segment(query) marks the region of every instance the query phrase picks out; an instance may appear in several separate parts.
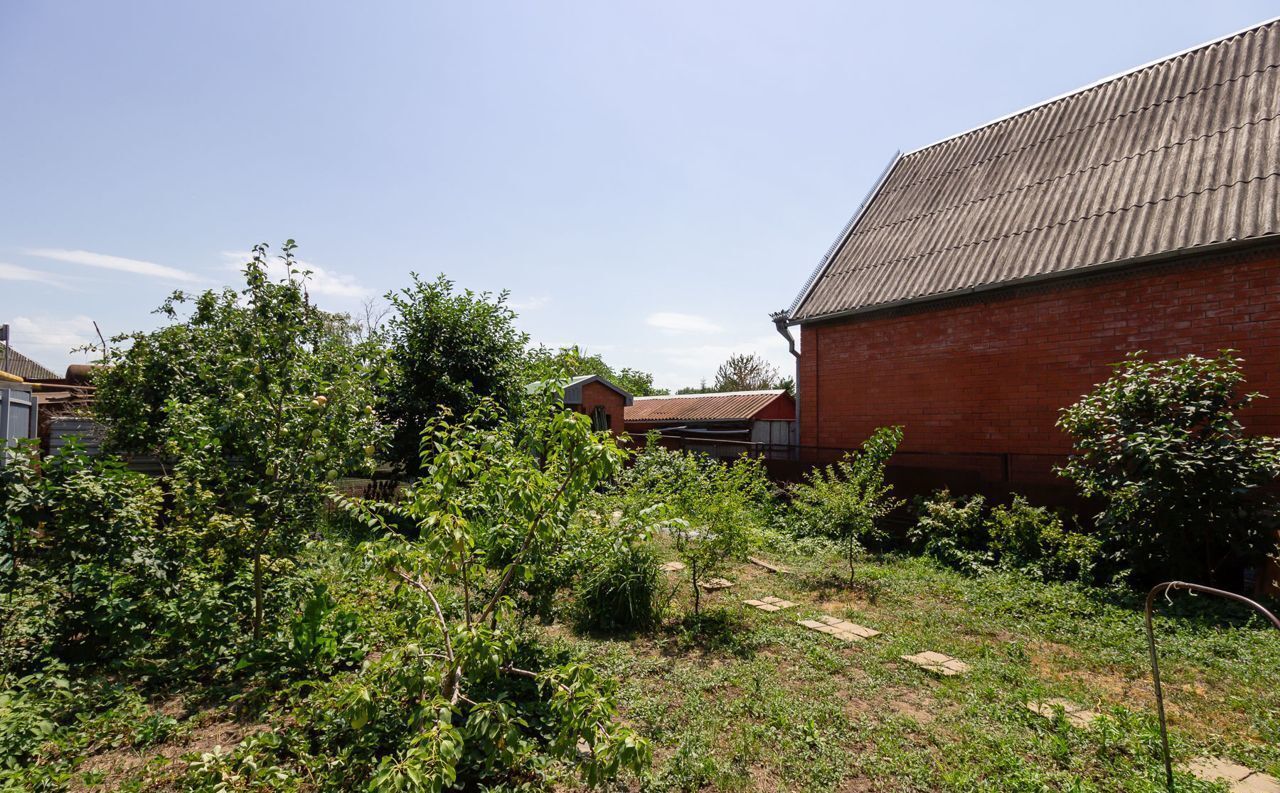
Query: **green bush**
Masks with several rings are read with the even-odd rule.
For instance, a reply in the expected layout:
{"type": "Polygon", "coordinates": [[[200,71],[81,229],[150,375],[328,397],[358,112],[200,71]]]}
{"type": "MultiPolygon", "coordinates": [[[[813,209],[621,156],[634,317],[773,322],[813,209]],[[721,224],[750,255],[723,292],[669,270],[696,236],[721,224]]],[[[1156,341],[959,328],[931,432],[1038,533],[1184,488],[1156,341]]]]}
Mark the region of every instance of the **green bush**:
{"type": "Polygon", "coordinates": [[[915,503],[918,521],[908,532],[908,540],[921,551],[947,565],[969,574],[981,572],[991,566],[993,557],[989,549],[989,538],[983,514],[985,500],[980,494],[966,497],[952,497],[949,491],[945,489],[934,494],[929,499],[917,498],[915,503]]]}
{"type": "Polygon", "coordinates": [[[91,458],[73,445],[52,456],[41,458],[32,447],[6,454],[7,462],[0,470],[0,581],[0,672],[34,668],[49,657],[104,665],[143,648],[154,625],[155,606],[167,590],[168,574],[175,560],[166,552],[163,534],[158,526],[162,494],[149,477],[128,470],[112,458],[91,458]]]}
{"type": "Polygon", "coordinates": [[[792,488],[792,505],[803,531],[829,538],[840,547],[849,567],[849,585],[854,584],[855,562],[868,543],[884,540],[881,520],[904,502],[891,497],[892,486],[884,482],[885,466],[902,440],[902,427],[879,428],[863,445],[860,451],[846,454],[843,459],[831,466],[816,468],[807,475],[804,482],[792,488]]]}
{"type": "Polygon", "coordinates": [[[574,586],[572,616],[575,627],[580,631],[603,632],[645,631],[660,620],[660,577],[657,557],[643,528],[628,524],[628,518],[622,515],[617,524],[610,522],[590,528],[573,559],[578,572],[574,586]]]}
{"type": "Polygon", "coordinates": [[[1043,580],[1090,580],[1101,553],[1101,542],[1095,537],[1068,529],[1059,515],[1043,507],[1032,507],[1023,496],[1017,496],[1009,506],[998,506],[991,510],[985,526],[990,537],[990,548],[1001,566],[1016,568],[1043,580]]]}
{"type": "Polygon", "coordinates": [[[772,487],[760,459],[744,456],[726,464],[701,454],[670,450],[663,447],[651,436],[632,466],[619,477],[617,487],[623,499],[634,508],[650,509],[661,531],[672,537],[677,554],[687,567],[694,596],[694,613],[701,613],[700,583],[723,568],[726,561],[742,558],[765,525],[772,503],[772,487]]]}
{"type": "Polygon", "coordinates": [[[1077,484],[1084,496],[1100,500],[1104,506],[1095,521],[1110,558],[1131,569],[1141,580],[1178,578],[1214,582],[1231,565],[1259,565],[1275,548],[1276,513],[1273,498],[1264,489],[1280,475],[1280,442],[1276,438],[1248,436],[1235,414],[1259,396],[1240,392],[1245,379],[1239,361],[1226,350],[1213,359],[1194,355],[1148,363],[1136,352],[1115,366],[1115,373],[1077,403],[1063,410],[1058,425],[1073,437],[1074,454],[1060,473],[1077,484]]]}

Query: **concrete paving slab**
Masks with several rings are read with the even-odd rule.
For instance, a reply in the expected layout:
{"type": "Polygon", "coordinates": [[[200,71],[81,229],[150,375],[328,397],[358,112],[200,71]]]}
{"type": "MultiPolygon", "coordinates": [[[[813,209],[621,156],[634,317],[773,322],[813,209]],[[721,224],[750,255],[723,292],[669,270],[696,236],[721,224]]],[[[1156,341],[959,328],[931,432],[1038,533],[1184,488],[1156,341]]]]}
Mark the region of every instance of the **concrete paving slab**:
{"type": "Polygon", "coordinates": [[[723,578],[713,578],[700,582],[700,586],[707,591],[716,591],[733,587],[734,583],[723,578]]]}
{"type": "Polygon", "coordinates": [[[1083,728],[1088,726],[1097,718],[1098,714],[1066,699],[1060,698],[1051,698],[1038,702],[1030,702],[1025,706],[1033,712],[1047,719],[1053,719],[1057,710],[1061,709],[1066,720],[1074,726],[1083,728]]]}
{"type": "Polygon", "coordinates": [[[1192,761],[1183,767],[1183,770],[1207,782],[1226,782],[1231,793],[1280,793],[1280,780],[1268,774],[1257,772],[1238,763],[1221,758],[1203,757],[1192,761]]]}
{"type": "Polygon", "coordinates": [[[953,676],[962,674],[969,671],[969,665],[957,659],[932,651],[926,651],[912,655],[904,655],[900,658],[930,672],[942,676],[953,676]]]}
{"type": "Polygon", "coordinates": [[[864,640],[879,635],[881,632],[851,622],[826,615],[813,620],[799,620],[799,624],[812,630],[827,634],[850,643],[864,640]]]}
{"type": "Polygon", "coordinates": [[[768,603],[782,609],[792,608],[797,605],[795,603],[784,599],[773,596],[767,596],[761,599],[763,602],[768,603]]]}
{"type": "Polygon", "coordinates": [[[751,563],[764,569],[772,573],[787,573],[791,572],[789,568],[752,556],[747,557],[751,563]]]}

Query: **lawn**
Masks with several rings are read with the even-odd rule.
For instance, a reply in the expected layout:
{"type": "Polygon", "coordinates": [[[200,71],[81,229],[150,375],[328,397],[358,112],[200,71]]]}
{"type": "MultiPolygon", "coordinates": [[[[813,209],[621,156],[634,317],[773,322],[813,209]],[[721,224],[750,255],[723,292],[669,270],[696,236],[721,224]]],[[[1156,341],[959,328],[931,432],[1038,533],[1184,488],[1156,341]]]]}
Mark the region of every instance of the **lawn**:
{"type": "MultiPolygon", "coordinates": [[[[1100,790],[1152,791],[1165,789],[1140,602],[1104,590],[1034,581],[1014,572],[967,578],[922,558],[896,557],[862,563],[855,591],[838,584],[839,559],[820,552],[787,554],[776,548],[769,558],[791,569],[777,575],[751,564],[736,565],[726,575],[736,586],[709,596],[710,607],[699,621],[684,612],[690,591],[678,574],[666,574],[676,590],[668,625],[651,635],[623,638],[578,638],[553,625],[548,631],[621,681],[624,717],[655,743],[655,765],[640,787],[658,790],[1100,790]],[[851,644],[801,627],[797,620],[829,614],[881,631],[883,635],[851,644]],[[951,655],[971,665],[964,675],[941,679],[900,659],[927,649],[951,655]],[[1086,728],[1074,726],[1060,713],[1045,719],[1026,706],[1053,697],[1064,698],[1101,714],[1086,728]],[[797,602],[796,608],[765,614],[741,603],[771,595],[797,602]]],[[[1280,634],[1238,611],[1181,595],[1158,622],[1174,762],[1207,755],[1228,758],[1273,775],[1280,772],[1280,660],[1280,634]]],[[[1179,790],[1223,790],[1179,773],[1179,790]]]]}

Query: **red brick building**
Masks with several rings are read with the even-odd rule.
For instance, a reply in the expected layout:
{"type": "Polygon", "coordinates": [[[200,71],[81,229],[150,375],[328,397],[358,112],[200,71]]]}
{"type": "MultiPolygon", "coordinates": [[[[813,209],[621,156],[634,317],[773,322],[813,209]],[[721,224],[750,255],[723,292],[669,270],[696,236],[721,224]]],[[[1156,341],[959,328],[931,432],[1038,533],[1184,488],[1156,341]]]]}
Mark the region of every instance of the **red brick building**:
{"type": "Polygon", "coordinates": [[[855,447],[878,426],[901,423],[906,429],[899,464],[974,472],[983,482],[1053,486],[1052,467],[1070,450],[1069,439],[1054,426],[1059,412],[1108,376],[1110,364],[1139,349],[1156,358],[1234,348],[1244,359],[1249,386],[1275,398],[1258,402],[1244,418],[1252,430],[1280,435],[1280,23],[1272,22],[1137,69],[894,159],[786,313],[775,316],[781,330],[799,325],[799,444],[810,449],[855,447]]]}
{"type": "Polygon", "coordinates": [[[621,435],[624,431],[624,411],[633,401],[632,395],[603,377],[596,375],[586,375],[572,378],[565,386],[563,400],[565,405],[592,418],[593,429],[598,431],[608,429],[615,435],[621,435]]]}

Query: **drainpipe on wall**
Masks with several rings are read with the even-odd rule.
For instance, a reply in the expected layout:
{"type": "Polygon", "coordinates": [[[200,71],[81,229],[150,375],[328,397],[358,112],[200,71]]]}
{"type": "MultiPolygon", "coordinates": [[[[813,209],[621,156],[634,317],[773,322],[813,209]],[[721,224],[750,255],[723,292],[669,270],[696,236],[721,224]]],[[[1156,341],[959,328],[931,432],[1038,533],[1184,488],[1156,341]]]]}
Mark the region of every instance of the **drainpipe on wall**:
{"type": "Polygon", "coordinates": [[[793,381],[795,392],[795,424],[796,428],[795,437],[797,447],[800,436],[800,410],[799,365],[800,353],[797,348],[795,339],[790,330],[788,312],[784,310],[770,314],[771,319],[775,325],[776,330],[788,341],[789,351],[795,358],[797,362],[793,381]]]}

